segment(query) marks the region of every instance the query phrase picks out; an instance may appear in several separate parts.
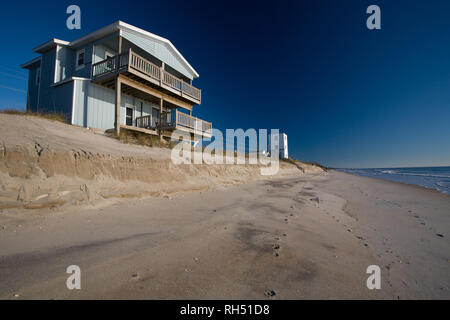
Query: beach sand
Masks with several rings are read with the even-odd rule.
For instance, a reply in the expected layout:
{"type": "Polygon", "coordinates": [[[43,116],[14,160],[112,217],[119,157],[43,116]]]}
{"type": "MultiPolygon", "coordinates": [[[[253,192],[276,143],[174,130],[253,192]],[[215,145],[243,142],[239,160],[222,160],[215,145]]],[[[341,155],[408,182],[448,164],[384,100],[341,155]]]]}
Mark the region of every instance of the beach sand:
{"type": "Polygon", "coordinates": [[[355,176],[333,171],[325,172],[318,167],[300,163],[280,162],[280,172],[274,177],[261,176],[259,166],[243,165],[174,165],[170,160],[170,150],[126,144],[85,129],[35,117],[0,114],[0,299],[292,299],[450,299],[450,220],[450,196],[419,187],[355,176]],[[67,290],[67,269],[71,264],[81,267],[81,290],[67,290]],[[381,270],[381,290],[368,290],[366,268],[377,264],[381,270]]]}
{"type": "Polygon", "coordinates": [[[0,250],[1,260],[0,297],[4,299],[108,299],[379,299],[448,299],[450,266],[449,220],[450,196],[422,188],[333,172],[279,177],[204,192],[175,194],[170,198],[132,200],[102,208],[82,208],[72,211],[10,216],[1,215],[0,250]],[[65,269],[70,265],[78,265],[81,269],[81,290],[67,290],[65,269]],[[368,265],[379,265],[381,269],[381,290],[369,290],[366,285],[368,265]]]}

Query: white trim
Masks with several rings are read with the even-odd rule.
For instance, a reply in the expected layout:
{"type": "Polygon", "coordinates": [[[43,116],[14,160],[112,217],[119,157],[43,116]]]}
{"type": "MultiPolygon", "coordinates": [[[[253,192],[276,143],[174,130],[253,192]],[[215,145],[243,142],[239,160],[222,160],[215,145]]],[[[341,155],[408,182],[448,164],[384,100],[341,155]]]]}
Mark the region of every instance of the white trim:
{"type": "Polygon", "coordinates": [[[72,95],[73,93],[72,102],[72,110],[71,123],[73,126],[74,122],[74,111],[76,99],[74,98],[76,97],[75,94],[76,83],[76,79],[74,79],[73,84],[73,90],[72,95]]]}
{"type": "Polygon", "coordinates": [[[57,81],[57,73],[59,68],[60,62],[58,58],[58,54],[60,49],[60,47],[58,44],[56,47],[55,61],[54,76],[54,82],[52,83],[56,83],[57,81]]]}
{"type": "Polygon", "coordinates": [[[57,45],[67,46],[70,45],[70,42],[61,40],[54,38],[37,47],[33,49],[34,52],[41,53],[46,51],[43,51],[49,49],[57,45]]]}
{"type": "Polygon", "coordinates": [[[93,66],[96,61],[95,60],[95,47],[96,47],[94,43],[92,45],[92,51],[90,67],[90,77],[92,77],[93,71],[93,66]]]}
{"type": "Polygon", "coordinates": [[[84,68],[86,64],[86,52],[85,48],[83,48],[76,51],[75,67],[76,71],[77,71],[84,68]],[[82,52],[83,54],[83,63],[82,65],[78,65],[79,58],[79,54],[80,56],[82,52]]]}
{"type": "Polygon", "coordinates": [[[135,120],[136,106],[134,104],[126,103],[125,104],[125,125],[128,125],[126,124],[127,116],[127,108],[129,108],[133,110],[132,119],[132,124],[130,125],[134,126],[135,122],[135,120]]]}
{"type": "Polygon", "coordinates": [[[92,80],[88,78],[76,77],[72,77],[65,79],[56,83],[49,85],[52,87],[56,87],[64,84],[71,81],[76,80],[90,80],[88,81],[92,80]]]}

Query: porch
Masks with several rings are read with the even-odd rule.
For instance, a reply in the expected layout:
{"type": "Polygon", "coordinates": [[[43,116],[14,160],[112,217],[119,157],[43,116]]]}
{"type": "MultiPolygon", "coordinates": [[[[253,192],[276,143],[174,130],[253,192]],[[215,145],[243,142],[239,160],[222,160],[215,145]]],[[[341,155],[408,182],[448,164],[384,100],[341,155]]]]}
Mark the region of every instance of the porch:
{"type": "Polygon", "coordinates": [[[207,137],[211,137],[212,123],[205,121],[182,112],[176,109],[170,111],[166,111],[161,114],[161,124],[158,123],[160,119],[154,119],[153,115],[140,116],[135,118],[135,126],[126,125],[125,128],[131,130],[135,130],[147,133],[156,134],[158,129],[161,129],[164,136],[170,137],[170,133],[174,130],[181,130],[195,135],[207,137]],[[143,129],[145,130],[138,130],[143,129]]]}

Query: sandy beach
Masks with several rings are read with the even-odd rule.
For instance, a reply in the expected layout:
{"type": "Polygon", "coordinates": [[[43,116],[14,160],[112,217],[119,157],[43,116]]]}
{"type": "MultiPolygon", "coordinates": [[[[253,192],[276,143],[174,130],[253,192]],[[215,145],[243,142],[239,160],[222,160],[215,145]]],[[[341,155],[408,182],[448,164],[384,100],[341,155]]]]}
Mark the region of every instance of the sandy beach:
{"type": "Polygon", "coordinates": [[[0,291],[0,299],[450,299],[449,220],[450,196],[420,187],[323,170],[307,164],[282,162],[277,176],[262,177],[258,166],[243,165],[223,166],[194,165],[176,166],[170,162],[170,150],[125,144],[92,131],[34,117],[0,115],[0,291]],[[68,290],[66,268],[75,264],[81,268],[81,290],[68,290]],[[381,270],[381,290],[368,290],[366,268],[377,264],[381,270]]]}
{"type": "Polygon", "coordinates": [[[168,198],[127,201],[114,207],[81,209],[67,212],[27,216],[1,216],[0,248],[1,264],[0,297],[4,299],[16,298],[71,299],[142,299],[368,299],[449,299],[449,219],[450,197],[424,188],[331,172],[327,173],[276,178],[204,192],[178,194],[168,198]],[[70,291],[66,287],[66,267],[73,264],[80,266],[82,273],[82,289],[70,291]],[[375,264],[381,267],[382,290],[368,290],[366,286],[366,267],[375,264]]]}

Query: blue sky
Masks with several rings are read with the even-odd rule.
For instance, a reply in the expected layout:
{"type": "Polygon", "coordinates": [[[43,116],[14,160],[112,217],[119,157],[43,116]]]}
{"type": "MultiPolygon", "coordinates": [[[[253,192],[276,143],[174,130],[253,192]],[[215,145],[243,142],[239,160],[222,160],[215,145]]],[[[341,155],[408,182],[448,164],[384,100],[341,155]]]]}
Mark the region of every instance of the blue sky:
{"type": "Polygon", "coordinates": [[[193,84],[202,89],[202,104],[193,112],[197,117],[212,121],[215,128],[277,128],[288,134],[290,155],[301,160],[314,161],[335,167],[378,167],[450,165],[450,1],[401,0],[391,1],[345,0],[278,1],[269,5],[261,1],[108,1],[68,1],[50,2],[23,1],[4,4],[0,20],[4,45],[0,53],[0,108],[24,108],[27,72],[18,66],[35,57],[32,48],[54,37],[70,41],[119,19],[169,39],[201,75],[193,84]],[[71,31],[66,28],[66,9],[69,4],[79,4],[82,12],[81,31],[71,31]],[[366,27],[366,7],[375,3],[381,7],[382,30],[369,31],[366,27]]]}

